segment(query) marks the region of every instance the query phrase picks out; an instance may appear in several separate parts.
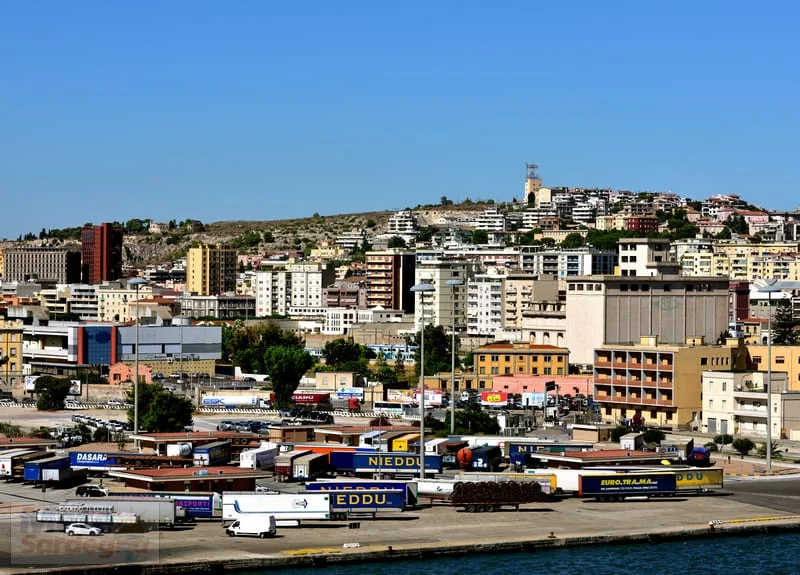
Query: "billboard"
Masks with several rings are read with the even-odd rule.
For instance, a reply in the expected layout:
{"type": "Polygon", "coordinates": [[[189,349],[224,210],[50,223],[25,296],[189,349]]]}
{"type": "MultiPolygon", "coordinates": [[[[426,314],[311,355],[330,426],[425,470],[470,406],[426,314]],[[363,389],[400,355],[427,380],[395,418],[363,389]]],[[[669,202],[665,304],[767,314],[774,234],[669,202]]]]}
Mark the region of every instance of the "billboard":
{"type": "Polygon", "coordinates": [[[545,404],[546,398],[546,394],[543,392],[526,392],[521,394],[522,404],[525,407],[534,407],[543,408],[545,404]]]}
{"type": "Polygon", "coordinates": [[[297,392],[292,395],[292,401],[298,404],[310,404],[325,403],[329,402],[329,397],[330,397],[328,393],[297,393],[297,392]]]}
{"type": "Polygon", "coordinates": [[[609,474],[597,475],[581,475],[579,489],[581,496],[627,496],[674,493],[677,488],[677,482],[676,473],[609,474]]]}
{"type": "Polygon", "coordinates": [[[356,398],[360,401],[363,401],[364,395],[364,388],[357,388],[342,386],[337,388],[336,395],[338,399],[343,399],[356,398]]]}
{"type": "Polygon", "coordinates": [[[39,376],[25,376],[24,381],[25,391],[31,392],[35,391],[35,382],[39,376]]]}
{"type": "Polygon", "coordinates": [[[503,406],[507,405],[508,394],[504,391],[482,391],[481,394],[481,404],[488,406],[503,406]]]}
{"type": "Polygon", "coordinates": [[[100,452],[69,452],[70,464],[73,468],[105,468],[109,466],[117,465],[117,455],[100,452]]]}

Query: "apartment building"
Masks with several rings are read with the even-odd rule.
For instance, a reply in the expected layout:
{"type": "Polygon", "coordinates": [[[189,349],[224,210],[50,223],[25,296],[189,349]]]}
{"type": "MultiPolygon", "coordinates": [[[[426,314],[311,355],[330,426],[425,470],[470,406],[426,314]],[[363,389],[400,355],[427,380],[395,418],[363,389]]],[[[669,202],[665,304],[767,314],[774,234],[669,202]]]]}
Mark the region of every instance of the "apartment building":
{"type": "Polygon", "coordinates": [[[591,248],[584,248],[573,250],[566,250],[558,249],[546,250],[536,247],[521,247],[519,267],[522,272],[538,275],[547,275],[562,279],[569,277],[589,275],[613,275],[618,261],[618,253],[601,251],[591,248]]]}
{"type": "Polygon", "coordinates": [[[387,234],[402,236],[415,235],[418,227],[417,220],[412,211],[404,210],[395,213],[390,216],[387,225],[387,234]]]}
{"type": "Polygon", "coordinates": [[[762,371],[745,371],[709,370],[702,373],[702,431],[711,434],[728,434],[764,440],[767,433],[767,409],[771,411],[771,437],[776,440],[784,438],[791,439],[800,439],[800,392],[788,390],[788,374],[784,372],[773,372],[770,387],[771,393],[767,392],[767,373],[762,371]]]}
{"type": "Polygon", "coordinates": [[[7,320],[0,317],[0,389],[8,391],[12,390],[21,380],[22,376],[23,352],[22,354],[23,330],[23,322],[20,320],[7,320]]]}
{"type": "Polygon", "coordinates": [[[365,254],[365,271],[367,300],[366,304],[368,308],[380,307],[387,309],[400,309],[410,313],[414,311],[414,300],[410,290],[415,281],[415,267],[416,255],[413,250],[395,249],[388,249],[380,251],[370,251],[365,254]]]}
{"type": "Polygon", "coordinates": [[[683,278],[679,276],[635,277],[608,276],[567,277],[566,308],[566,347],[570,349],[570,359],[574,364],[591,365],[594,359],[594,350],[606,344],[629,344],[644,336],[655,336],[664,344],[681,345],[691,338],[702,338],[706,341],[715,341],[728,330],[729,310],[729,281],[722,278],[683,278]]]}
{"type": "Polygon", "coordinates": [[[554,346],[525,343],[495,342],[476,348],[474,352],[474,372],[479,381],[484,378],[490,378],[496,375],[547,375],[562,376],[568,374],[569,354],[569,349],[554,346]]]}
{"type": "Polygon", "coordinates": [[[616,421],[628,419],[639,412],[647,424],[680,427],[699,427],[702,416],[702,371],[715,369],[726,370],[734,369],[737,347],[725,345],[705,345],[702,337],[688,340],[682,345],[663,345],[656,336],[645,336],[635,345],[603,345],[595,350],[593,365],[594,400],[599,406],[605,420],[616,421]]]}
{"type": "Polygon", "coordinates": [[[467,334],[477,336],[493,336],[499,331],[503,330],[505,325],[505,300],[504,293],[506,276],[501,274],[477,274],[467,284],[467,334]]]}
{"type": "Polygon", "coordinates": [[[620,238],[618,242],[619,250],[619,275],[640,277],[662,275],[677,275],[680,270],[679,264],[670,258],[670,241],[665,239],[646,238],[620,238]]]}
{"type": "Polygon", "coordinates": [[[283,316],[288,314],[290,305],[291,283],[291,274],[285,270],[256,271],[255,278],[255,317],[283,316]]]}
{"type": "Polygon", "coordinates": [[[454,325],[458,331],[466,328],[467,295],[467,287],[474,265],[459,259],[417,259],[414,284],[427,283],[432,285],[435,290],[425,293],[423,301],[423,293],[415,293],[415,304],[414,308],[415,320],[414,325],[417,332],[422,324],[423,314],[426,324],[441,325],[449,329],[454,325]],[[463,285],[453,287],[447,284],[448,280],[462,280],[463,285]]]}
{"type": "Polygon", "coordinates": [[[210,317],[220,319],[233,319],[255,317],[256,311],[256,299],[251,296],[234,294],[222,295],[210,295],[204,296],[184,293],[180,299],[182,315],[194,318],[203,318],[210,317]]]}
{"type": "Polygon", "coordinates": [[[81,231],[82,271],[82,282],[86,284],[98,284],[102,282],[119,280],[122,276],[122,256],[123,234],[122,228],[109,223],[104,223],[98,226],[86,226],[81,231]]]}
{"type": "Polygon", "coordinates": [[[361,282],[357,282],[342,280],[337,280],[332,285],[323,288],[323,299],[325,308],[340,308],[363,309],[367,307],[367,295],[366,286],[361,282]]]}
{"type": "Polygon", "coordinates": [[[16,281],[20,282],[37,281],[66,284],[80,282],[81,270],[81,253],[67,248],[47,247],[7,247],[5,251],[5,268],[4,281],[16,281]]]}
{"type": "Polygon", "coordinates": [[[236,268],[237,257],[236,250],[228,248],[222,245],[206,245],[190,248],[187,255],[186,290],[202,296],[222,294],[235,291],[236,286],[237,266],[236,268]]]}
{"type": "Polygon", "coordinates": [[[335,270],[332,264],[305,263],[287,265],[287,273],[289,274],[290,290],[289,294],[290,314],[299,314],[310,309],[317,310],[324,308],[326,304],[324,296],[324,288],[335,283],[335,270]]]}
{"type": "Polygon", "coordinates": [[[0,248],[0,280],[4,280],[6,279],[5,274],[5,250],[4,248],[0,248]]]}
{"type": "Polygon", "coordinates": [[[522,330],[525,314],[536,309],[534,303],[545,302],[557,303],[559,298],[558,282],[556,278],[552,276],[525,274],[510,274],[505,277],[504,288],[504,330],[522,330]]]}
{"type": "Polygon", "coordinates": [[[132,318],[132,306],[137,302],[137,292],[139,300],[151,298],[153,294],[153,286],[146,284],[140,285],[138,290],[124,282],[111,282],[97,286],[97,320],[103,322],[129,322],[132,318]]]}
{"type": "Polygon", "coordinates": [[[763,330],[760,334],[760,338],[754,335],[753,339],[762,339],[760,343],[747,344],[748,362],[748,367],[760,371],[767,371],[771,350],[771,368],[773,372],[787,372],[787,391],[800,391],[800,346],[772,345],[770,351],[764,340],[766,331],[766,320],[756,320],[763,330]]]}

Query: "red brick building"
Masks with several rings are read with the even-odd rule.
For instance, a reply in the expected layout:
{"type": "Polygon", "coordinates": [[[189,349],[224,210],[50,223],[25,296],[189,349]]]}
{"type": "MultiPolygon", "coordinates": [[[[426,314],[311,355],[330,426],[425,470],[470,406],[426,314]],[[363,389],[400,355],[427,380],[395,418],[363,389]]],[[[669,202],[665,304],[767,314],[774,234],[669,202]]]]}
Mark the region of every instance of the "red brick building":
{"type": "Polygon", "coordinates": [[[88,226],[83,228],[81,233],[82,255],[82,282],[86,284],[98,284],[104,281],[112,281],[120,279],[122,272],[122,250],[123,234],[122,229],[109,223],[104,223],[99,226],[88,226]]]}

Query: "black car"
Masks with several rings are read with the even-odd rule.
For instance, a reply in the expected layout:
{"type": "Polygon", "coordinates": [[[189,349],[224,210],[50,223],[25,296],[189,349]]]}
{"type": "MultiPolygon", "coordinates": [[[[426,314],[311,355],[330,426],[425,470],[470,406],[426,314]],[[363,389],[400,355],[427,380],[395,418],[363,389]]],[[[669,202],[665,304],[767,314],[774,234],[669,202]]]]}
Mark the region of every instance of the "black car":
{"type": "Polygon", "coordinates": [[[109,492],[107,488],[94,485],[85,485],[77,487],[76,492],[76,496],[83,497],[103,497],[107,496],[109,492]]]}

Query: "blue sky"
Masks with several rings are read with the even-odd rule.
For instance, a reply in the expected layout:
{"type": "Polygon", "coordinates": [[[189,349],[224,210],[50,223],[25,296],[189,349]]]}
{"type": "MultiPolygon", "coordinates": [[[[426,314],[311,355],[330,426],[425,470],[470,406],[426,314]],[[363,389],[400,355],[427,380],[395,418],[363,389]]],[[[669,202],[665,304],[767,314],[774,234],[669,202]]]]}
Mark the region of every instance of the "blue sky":
{"type": "Polygon", "coordinates": [[[507,201],[522,195],[525,162],[538,162],[545,185],[596,186],[635,190],[666,190],[700,199],[716,193],[738,193],[750,201],[779,210],[797,207],[795,166],[800,132],[797,17],[800,9],[795,3],[695,2],[371,2],[354,0],[334,2],[46,2],[0,2],[0,237],[14,238],[25,232],[131,218],[223,220],[264,220],[410,207],[447,198],[507,201]]]}

